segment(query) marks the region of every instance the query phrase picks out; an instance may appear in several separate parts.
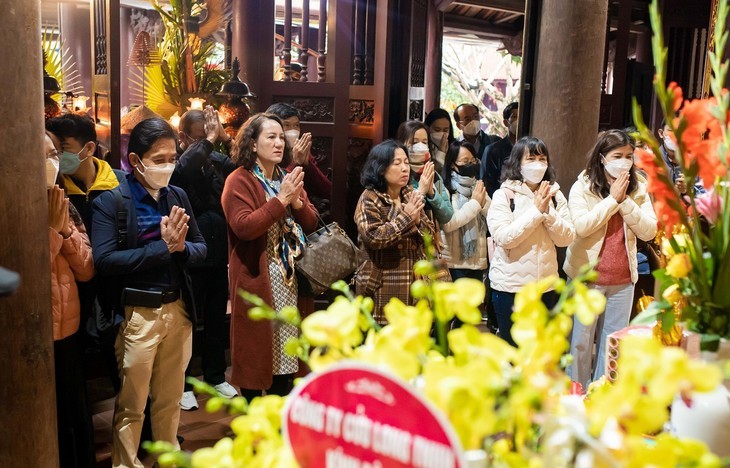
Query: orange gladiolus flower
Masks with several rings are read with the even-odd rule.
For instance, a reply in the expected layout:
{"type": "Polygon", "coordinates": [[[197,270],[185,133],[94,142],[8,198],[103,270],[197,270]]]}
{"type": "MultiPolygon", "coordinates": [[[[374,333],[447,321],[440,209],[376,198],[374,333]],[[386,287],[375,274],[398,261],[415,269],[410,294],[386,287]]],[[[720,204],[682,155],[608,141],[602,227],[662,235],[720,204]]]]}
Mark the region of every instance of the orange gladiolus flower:
{"type": "Polygon", "coordinates": [[[714,185],[715,178],[724,176],[726,172],[726,166],[720,162],[717,152],[717,148],[723,138],[720,124],[711,113],[711,107],[716,104],[715,98],[700,100],[698,99],[686,102],[680,114],[687,125],[681,137],[683,150],[684,169],[690,169],[696,162],[698,170],[698,174],[707,189],[714,185]]]}
{"type": "Polygon", "coordinates": [[[635,165],[646,172],[647,180],[647,192],[652,196],[654,201],[653,206],[659,222],[664,226],[667,233],[671,233],[675,225],[680,222],[680,215],[673,209],[668,200],[675,200],[678,202],[676,191],[660,179],[661,175],[665,180],[667,177],[667,168],[663,162],[657,164],[657,160],[653,152],[645,149],[635,149],[635,155],[639,158],[635,165]]]}
{"type": "Polygon", "coordinates": [[[673,108],[675,112],[681,107],[683,100],[683,92],[680,86],[675,82],[671,82],[668,87],[668,92],[673,94],[673,108]]]}

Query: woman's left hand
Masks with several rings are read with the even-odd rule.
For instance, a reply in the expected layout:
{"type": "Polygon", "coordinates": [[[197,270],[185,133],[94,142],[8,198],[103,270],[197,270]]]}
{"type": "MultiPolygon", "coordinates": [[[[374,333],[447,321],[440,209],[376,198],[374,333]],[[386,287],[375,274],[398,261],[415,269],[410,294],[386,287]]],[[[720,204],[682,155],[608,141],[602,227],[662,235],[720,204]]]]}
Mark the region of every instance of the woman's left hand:
{"type": "Polygon", "coordinates": [[[541,213],[547,213],[549,209],[550,193],[550,182],[546,181],[542,181],[538,189],[535,194],[535,204],[538,209],[541,213]]]}
{"type": "Polygon", "coordinates": [[[433,197],[434,193],[434,184],[435,170],[434,165],[432,161],[428,161],[425,165],[422,173],[419,180],[419,184],[418,191],[424,196],[433,197]]]}

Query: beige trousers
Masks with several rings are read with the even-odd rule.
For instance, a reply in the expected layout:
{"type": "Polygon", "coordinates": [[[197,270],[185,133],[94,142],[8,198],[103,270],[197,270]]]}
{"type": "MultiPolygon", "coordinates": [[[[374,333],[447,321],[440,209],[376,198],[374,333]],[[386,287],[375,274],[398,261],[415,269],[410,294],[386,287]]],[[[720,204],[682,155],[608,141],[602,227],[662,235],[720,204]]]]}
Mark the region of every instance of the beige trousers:
{"type": "Polygon", "coordinates": [[[185,305],[181,299],[156,309],[130,306],[125,307],[125,321],[121,324],[115,345],[117,358],[120,368],[121,388],[116,398],[113,428],[112,463],[114,467],[144,468],[137,455],[146,401],[149,395],[151,402],[150,408],[152,433],[155,440],[168,442],[179,448],[176,436],[180,417],[179,401],[184,387],[185,371],[192,354],[192,325],[185,313],[185,305]]]}

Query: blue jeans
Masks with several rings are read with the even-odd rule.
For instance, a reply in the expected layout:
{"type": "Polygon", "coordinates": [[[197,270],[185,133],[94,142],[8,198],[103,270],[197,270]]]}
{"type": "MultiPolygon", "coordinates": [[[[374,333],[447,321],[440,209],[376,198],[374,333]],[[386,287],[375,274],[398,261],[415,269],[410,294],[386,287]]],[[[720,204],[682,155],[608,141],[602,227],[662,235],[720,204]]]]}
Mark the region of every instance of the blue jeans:
{"type": "MultiPolygon", "coordinates": [[[[516,293],[505,292],[492,290],[492,301],[496,314],[499,328],[498,335],[504,340],[516,347],[511,335],[512,321],[511,317],[513,310],[514,302],[516,293]]],[[[542,295],[542,302],[550,309],[557,303],[558,297],[554,291],[548,291],[542,295]]]]}
{"type": "Polygon", "coordinates": [[[605,295],[607,299],[606,307],[604,313],[598,316],[596,321],[592,325],[586,326],[580,323],[574,315],[571,345],[572,363],[568,369],[568,374],[573,380],[582,384],[585,390],[592,381],[597,380],[604,375],[606,358],[606,342],[609,335],[628,326],[633,301],[634,283],[619,285],[597,285],[591,286],[605,295]],[[597,353],[595,361],[593,361],[593,345],[596,340],[597,353]]]}

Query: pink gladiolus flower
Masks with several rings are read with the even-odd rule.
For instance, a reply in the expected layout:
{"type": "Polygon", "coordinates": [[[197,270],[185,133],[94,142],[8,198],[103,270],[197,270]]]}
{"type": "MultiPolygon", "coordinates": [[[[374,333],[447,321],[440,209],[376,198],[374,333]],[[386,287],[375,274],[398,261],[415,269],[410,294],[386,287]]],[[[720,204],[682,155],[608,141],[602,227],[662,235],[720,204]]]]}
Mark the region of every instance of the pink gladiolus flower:
{"type": "Polygon", "coordinates": [[[703,217],[705,217],[710,224],[714,224],[721,213],[723,208],[723,201],[719,194],[715,193],[713,189],[703,194],[699,195],[695,198],[695,202],[697,210],[703,217]]]}

